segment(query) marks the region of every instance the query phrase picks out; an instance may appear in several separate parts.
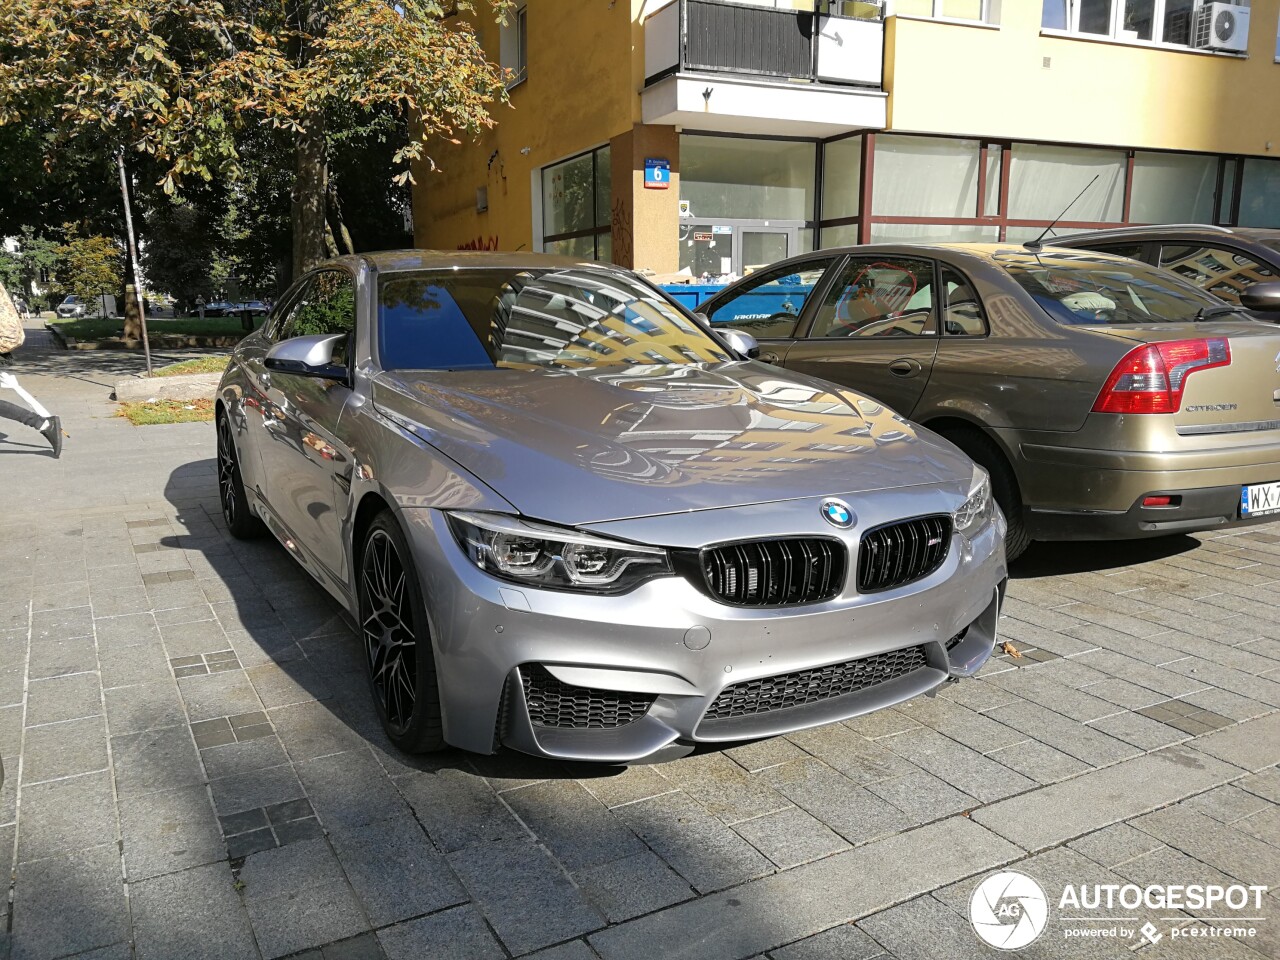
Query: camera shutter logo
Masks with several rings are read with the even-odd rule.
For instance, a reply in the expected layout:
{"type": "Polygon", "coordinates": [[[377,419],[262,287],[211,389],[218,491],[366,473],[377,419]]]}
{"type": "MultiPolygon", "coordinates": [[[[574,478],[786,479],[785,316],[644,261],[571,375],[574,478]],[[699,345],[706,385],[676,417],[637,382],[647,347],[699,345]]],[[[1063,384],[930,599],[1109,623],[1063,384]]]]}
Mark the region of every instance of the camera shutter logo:
{"type": "Polygon", "coordinates": [[[1046,926],[1048,915],[1048,902],[1042,889],[1035,880],[1019,872],[1007,871],[992,875],[983,880],[973,892],[970,902],[970,917],[973,927],[979,938],[989,945],[1004,950],[1018,950],[1028,945],[1038,938],[1046,926]]]}

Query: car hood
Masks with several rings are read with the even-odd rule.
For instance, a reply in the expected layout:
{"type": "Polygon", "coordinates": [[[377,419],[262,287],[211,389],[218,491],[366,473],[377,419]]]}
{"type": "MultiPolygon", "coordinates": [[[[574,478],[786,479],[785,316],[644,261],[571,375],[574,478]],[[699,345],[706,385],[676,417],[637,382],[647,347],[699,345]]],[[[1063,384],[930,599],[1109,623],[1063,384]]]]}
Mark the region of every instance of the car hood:
{"type": "Polygon", "coordinates": [[[581,371],[521,370],[382,373],[373,384],[374,406],[468,470],[529,517],[571,525],[936,483],[968,484],[973,466],[958,450],[873,401],[827,383],[754,361],[709,365],[612,367],[581,371]]]}

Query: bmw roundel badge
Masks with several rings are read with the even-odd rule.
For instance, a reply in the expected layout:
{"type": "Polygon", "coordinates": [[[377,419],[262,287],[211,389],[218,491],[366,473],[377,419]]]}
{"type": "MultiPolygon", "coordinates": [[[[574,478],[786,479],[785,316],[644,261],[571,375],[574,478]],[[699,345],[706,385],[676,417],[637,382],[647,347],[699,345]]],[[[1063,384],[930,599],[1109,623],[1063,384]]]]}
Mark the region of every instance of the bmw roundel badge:
{"type": "Polygon", "coordinates": [[[839,500],[833,499],[827,499],[821,504],[820,511],[824,519],[837,528],[846,529],[852,526],[855,521],[855,516],[847,504],[839,500]]]}

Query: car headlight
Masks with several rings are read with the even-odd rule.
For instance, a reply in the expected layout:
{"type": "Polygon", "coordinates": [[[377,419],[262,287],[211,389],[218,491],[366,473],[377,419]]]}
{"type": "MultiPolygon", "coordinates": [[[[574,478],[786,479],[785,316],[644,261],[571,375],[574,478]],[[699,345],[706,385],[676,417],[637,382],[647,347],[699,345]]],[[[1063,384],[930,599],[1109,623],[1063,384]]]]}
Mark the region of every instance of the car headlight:
{"type": "Polygon", "coordinates": [[[968,536],[974,533],[993,516],[994,504],[989,475],[982,467],[975,465],[968,498],[953,515],[955,531],[968,536]]]}
{"type": "Polygon", "coordinates": [[[611,540],[573,530],[527,521],[509,515],[486,513],[452,512],[447,514],[453,534],[472,562],[487,573],[510,582],[537,587],[603,593],[621,593],[653,577],[674,575],[666,550],[611,540]]]}

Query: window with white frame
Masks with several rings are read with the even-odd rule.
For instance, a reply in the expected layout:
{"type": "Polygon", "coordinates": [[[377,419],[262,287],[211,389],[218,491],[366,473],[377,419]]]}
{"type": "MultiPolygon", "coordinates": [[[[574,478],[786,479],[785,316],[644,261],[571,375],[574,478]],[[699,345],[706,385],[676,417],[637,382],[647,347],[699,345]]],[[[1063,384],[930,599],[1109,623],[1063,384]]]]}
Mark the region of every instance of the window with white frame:
{"type": "Polygon", "coordinates": [[[1043,0],[1042,15],[1042,28],[1126,41],[1137,41],[1186,46],[1220,46],[1216,44],[1197,43],[1197,26],[1204,17],[1210,16],[1210,5],[1248,8],[1250,0],[1162,0],[1043,0]]]}
{"type": "Polygon", "coordinates": [[[508,90],[521,83],[527,78],[528,64],[527,21],[527,5],[522,3],[508,11],[506,21],[501,27],[499,61],[506,77],[506,85],[508,90]]]}
{"type": "Polygon", "coordinates": [[[890,12],[901,16],[986,23],[994,24],[999,23],[1001,0],[892,0],[890,12]]]}

